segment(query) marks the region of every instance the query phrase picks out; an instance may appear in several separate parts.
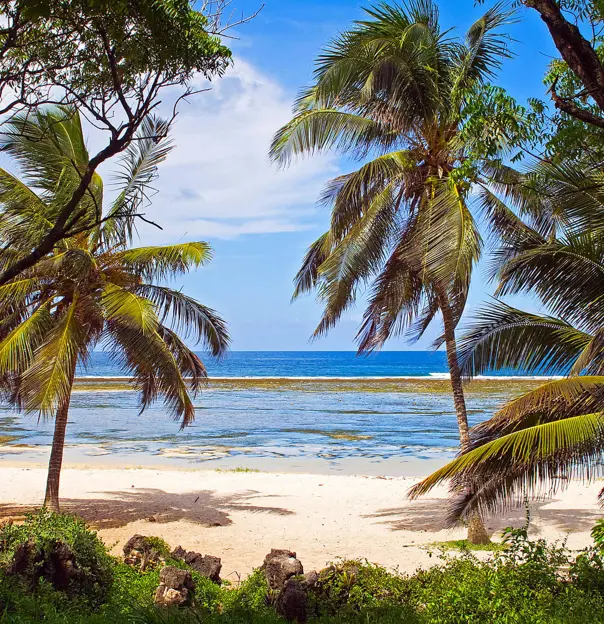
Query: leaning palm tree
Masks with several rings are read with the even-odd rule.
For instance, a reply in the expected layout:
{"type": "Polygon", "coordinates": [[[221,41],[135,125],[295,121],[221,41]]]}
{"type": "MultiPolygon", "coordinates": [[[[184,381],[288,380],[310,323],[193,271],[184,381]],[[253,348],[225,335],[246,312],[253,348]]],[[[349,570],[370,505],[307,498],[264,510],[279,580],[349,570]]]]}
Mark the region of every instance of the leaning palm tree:
{"type": "Polygon", "coordinates": [[[493,370],[512,368],[539,374],[566,374],[508,403],[490,419],[472,429],[470,449],[413,488],[412,497],[423,495],[440,482],[450,482],[455,495],[449,520],[453,523],[476,512],[493,513],[521,503],[526,497],[551,495],[568,484],[568,478],[594,479],[602,474],[604,454],[604,266],[604,176],[601,167],[583,163],[552,164],[545,161],[523,176],[503,167],[494,180],[495,189],[483,188],[484,208],[506,233],[499,251],[498,294],[535,293],[553,315],[527,313],[497,300],[478,312],[476,322],[462,341],[461,358],[464,371],[470,376],[493,370]],[[469,481],[476,486],[458,495],[469,481]],[[501,192],[509,202],[514,211],[501,198],[501,192]]]}
{"type": "MultiPolygon", "coordinates": [[[[93,347],[101,344],[119,362],[141,394],[141,411],[160,396],[183,427],[194,419],[195,410],[191,395],[199,390],[207,374],[201,360],[182,340],[186,336],[207,347],[215,356],[224,352],[229,341],[224,322],[211,310],[180,291],[166,286],[166,281],[200,266],[210,259],[211,251],[207,243],[195,242],[167,246],[132,248],[130,242],[134,224],[158,165],[169,151],[163,122],[150,118],[123,158],[117,182],[116,197],[106,211],[103,206],[103,186],[97,175],[79,208],[78,227],[45,258],[0,289],[0,382],[7,398],[25,412],[56,418],[44,505],[59,512],[59,483],[70,400],[77,364],[86,365],[93,347]]],[[[54,213],[62,206],[61,197],[70,194],[88,160],[79,117],[76,111],[61,108],[49,110],[11,121],[12,132],[3,141],[3,149],[11,155],[23,174],[23,180],[0,169],[0,240],[15,258],[27,251],[28,241],[54,225],[54,213]]]]}
{"type": "MultiPolygon", "coordinates": [[[[505,148],[505,135],[490,128],[488,115],[478,125],[472,112],[480,93],[494,93],[485,83],[509,54],[505,37],[498,32],[511,16],[499,6],[489,11],[469,29],[464,41],[453,39],[439,27],[437,7],[429,0],[416,0],[400,6],[384,4],[366,10],[367,18],[332,42],[318,61],[314,83],[297,99],[294,118],[275,135],[270,156],[284,166],[295,156],[333,148],[350,157],[367,161],[357,170],[329,182],[321,201],[332,209],[330,229],[311,246],[296,279],[295,297],[314,288],[325,309],[314,336],[322,335],[335,325],[345,311],[354,304],[360,285],[372,284],[368,303],[358,335],[359,353],[380,349],[387,339],[407,331],[418,339],[439,313],[445,328],[440,344],[445,342],[462,449],[469,446],[467,415],[454,331],[464,309],[473,268],[480,257],[481,239],[468,202],[470,183],[477,174],[477,146],[486,136],[497,137],[488,144],[493,153],[505,148]]],[[[475,521],[469,539],[482,542],[488,539],[482,523],[475,521]]]]}

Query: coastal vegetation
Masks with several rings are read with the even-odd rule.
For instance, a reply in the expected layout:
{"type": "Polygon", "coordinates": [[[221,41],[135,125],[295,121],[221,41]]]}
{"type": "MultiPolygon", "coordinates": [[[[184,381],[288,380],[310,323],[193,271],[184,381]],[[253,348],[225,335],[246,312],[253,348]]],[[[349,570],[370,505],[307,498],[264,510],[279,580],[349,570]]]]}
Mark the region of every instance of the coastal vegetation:
{"type": "Polygon", "coordinates": [[[514,207],[514,211],[485,188],[484,200],[507,226],[499,251],[498,294],[533,292],[554,316],[525,312],[500,302],[495,302],[477,311],[475,321],[462,341],[462,366],[469,377],[487,370],[515,368],[543,374],[565,372],[569,376],[545,384],[510,401],[490,419],[474,427],[471,433],[472,442],[470,450],[416,486],[412,495],[423,495],[439,482],[453,480],[453,490],[463,481],[483,482],[472,495],[456,499],[450,520],[466,516],[475,508],[492,514],[522,501],[525,497],[553,494],[570,479],[593,479],[601,475],[604,346],[601,339],[604,319],[599,304],[604,283],[601,173],[585,158],[581,163],[541,164],[521,175],[508,169],[501,173],[500,191],[514,207]]]}
{"type": "MultiPolygon", "coordinates": [[[[260,567],[242,582],[217,584],[180,559],[162,539],[144,538],[163,563],[159,565],[148,564],[143,570],[132,561],[111,556],[93,531],[74,517],[42,513],[27,518],[23,525],[4,525],[0,530],[0,623],[23,624],[43,621],[51,624],[111,622],[118,624],[154,624],[206,622],[278,624],[287,621],[279,613],[283,602],[278,596],[287,589],[275,590],[270,588],[271,577],[260,567]],[[195,586],[193,603],[185,607],[154,607],[153,602],[160,580],[162,564],[188,572],[195,586]],[[49,567],[42,567],[38,573],[28,567],[14,568],[15,554],[23,543],[30,545],[40,561],[59,544],[78,565],[78,573],[62,586],[49,567]]],[[[504,549],[480,559],[468,552],[455,558],[441,552],[434,566],[411,575],[403,575],[364,561],[338,561],[313,575],[313,581],[306,591],[303,621],[331,624],[346,623],[413,624],[462,623],[487,621],[500,624],[541,623],[594,623],[603,621],[604,555],[599,544],[577,553],[570,553],[563,545],[529,540],[525,529],[503,532],[504,549]]]]}
{"type": "MultiPolygon", "coordinates": [[[[457,39],[441,29],[437,4],[427,1],[404,4],[382,4],[366,10],[366,18],[331,42],[317,62],[314,84],[302,92],[295,105],[295,117],[276,134],[271,151],[272,158],[284,166],[295,156],[333,149],[358,160],[368,159],[358,170],[329,181],[320,202],[331,208],[331,227],[309,249],[296,279],[295,297],[312,290],[324,306],[323,316],[313,336],[322,336],[338,322],[344,312],[354,305],[360,284],[372,284],[358,338],[359,354],[381,348],[388,339],[405,333],[419,340],[438,315],[443,321],[443,334],[436,345],[445,344],[462,451],[470,449],[468,418],[456,343],[456,328],[465,309],[472,273],[481,255],[482,242],[470,196],[471,186],[481,180],[488,161],[508,154],[510,147],[532,138],[526,111],[488,81],[495,77],[503,60],[511,56],[504,30],[513,15],[499,6],[490,9],[469,28],[464,39],[457,39]]],[[[470,525],[470,540],[487,543],[486,531],[477,516],[470,525]]]]}
{"type": "MultiPolygon", "coordinates": [[[[156,170],[171,148],[165,139],[149,140],[147,136],[164,136],[166,122],[149,116],[141,128],[140,137],[124,152],[114,200],[108,207],[103,204],[103,182],[97,173],[79,207],[78,229],[55,246],[54,251],[0,287],[0,369],[1,389],[6,399],[26,412],[56,419],[44,503],[50,510],[59,511],[59,484],[69,407],[77,365],[85,365],[92,349],[102,343],[139,392],[141,411],[158,398],[162,398],[168,411],[185,426],[196,417],[192,398],[207,377],[203,362],[182,340],[185,335],[217,356],[226,350],[229,340],[225,324],[213,310],[161,283],[199,267],[209,260],[212,252],[205,242],[192,242],[166,246],[131,247],[134,220],[154,179],[156,170]]],[[[0,238],[5,246],[4,257],[7,266],[34,243],[29,239],[52,222],[65,197],[70,197],[80,182],[80,172],[89,160],[78,111],[54,107],[28,116],[17,116],[6,126],[1,148],[18,163],[25,176],[21,180],[4,169],[0,170],[0,199],[4,207],[0,223],[0,238]]]]}
{"type": "MultiPolygon", "coordinates": [[[[501,541],[491,544],[482,519],[534,497],[552,495],[575,479],[590,481],[602,476],[604,443],[604,174],[604,53],[602,4],[586,0],[526,0],[521,3],[540,15],[563,59],[554,60],[545,78],[553,104],[532,100],[521,106],[494,82],[504,61],[512,56],[508,28],[517,15],[500,3],[486,10],[461,39],[441,27],[437,5],[430,0],[377,2],[319,55],[313,82],[296,101],[292,120],[275,134],[270,157],[283,167],[299,156],[330,150],[356,163],[354,170],[329,182],[319,201],[331,211],[328,230],[310,247],[295,280],[294,297],[315,291],[324,310],[314,338],[329,332],[368,288],[368,301],[357,337],[359,354],[374,352],[395,336],[422,337],[434,321],[443,323],[435,348],[445,347],[451,380],[316,381],[314,391],[413,392],[452,392],[460,441],[459,456],[415,486],[409,494],[416,499],[444,482],[451,486],[450,524],[467,523],[469,539],[431,544],[441,552],[432,567],[403,575],[363,560],[338,561],[306,576],[294,552],[274,550],[244,582],[228,582],[199,570],[218,558],[174,548],[158,537],[133,536],[143,555],[116,557],[82,519],[58,513],[61,466],[73,390],[130,387],[139,394],[141,412],[158,399],[183,428],[195,419],[194,396],[206,382],[206,371],[194,344],[219,357],[230,346],[226,324],[218,314],[169,283],[208,263],[212,250],[206,242],[134,247],[135,224],[148,221],[144,212],[159,166],[170,152],[169,132],[182,99],[194,94],[194,78],[220,78],[232,61],[221,16],[229,0],[204,1],[198,11],[188,0],[9,0],[0,6],[0,148],[17,170],[0,169],[0,389],[4,401],[25,413],[55,420],[43,511],[0,527],[0,623],[148,623],[313,621],[326,623],[604,622],[604,522],[595,523],[592,545],[580,551],[529,537],[528,527],[504,530],[501,541]],[[521,392],[487,420],[470,429],[465,394],[503,391],[506,382],[487,380],[463,385],[466,379],[509,368],[561,379],[508,383],[521,392]],[[482,227],[493,240],[494,301],[477,309],[463,331],[459,330],[475,268],[483,254],[482,227]],[[75,381],[76,371],[101,344],[133,381],[75,381]],[[119,165],[110,202],[98,168],[115,157],[119,165]],[[527,312],[502,300],[517,293],[536,297],[544,311],[527,312]],[[276,584],[268,572],[270,561],[281,558],[296,570],[276,584]],[[86,147],[83,119],[106,138],[94,155],[86,147]],[[171,116],[162,120],[154,114],[168,89],[175,98],[171,116]],[[167,586],[166,574],[182,580],[181,587],[167,586]]],[[[312,422],[282,431],[327,438],[330,445],[371,441],[362,431],[312,422]]],[[[311,392],[302,380],[224,380],[213,382],[227,391],[235,386],[311,392]]],[[[0,446],[15,446],[17,429],[0,435],[0,446]]],[[[172,454],[195,457],[196,450],[184,447],[172,454]]],[[[276,514],[293,515],[289,509],[274,507],[276,514]]],[[[232,473],[258,472],[242,465],[232,473]]]]}

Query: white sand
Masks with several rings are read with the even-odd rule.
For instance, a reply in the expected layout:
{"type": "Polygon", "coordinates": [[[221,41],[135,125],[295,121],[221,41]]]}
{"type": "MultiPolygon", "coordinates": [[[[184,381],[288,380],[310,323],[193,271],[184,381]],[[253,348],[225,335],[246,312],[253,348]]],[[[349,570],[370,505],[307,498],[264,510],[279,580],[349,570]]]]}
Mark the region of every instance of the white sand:
{"type": "MultiPolygon", "coordinates": [[[[61,485],[63,509],[78,513],[98,527],[100,536],[118,553],[126,540],[135,533],[161,536],[171,545],[221,557],[223,561],[223,577],[233,579],[247,574],[262,563],[265,554],[272,548],[288,548],[297,552],[306,570],[317,569],[338,558],[362,558],[407,572],[433,564],[437,559],[429,556],[426,546],[434,542],[463,538],[465,529],[446,530],[443,525],[447,490],[438,490],[427,499],[411,502],[405,498],[407,490],[418,479],[411,477],[383,478],[379,477],[304,474],[249,473],[184,470],[93,468],[63,470],[61,485]]],[[[600,483],[589,486],[574,483],[553,500],[532,505],[531,534],[554,540],[568,538],[568,547],[581,548],[590,543],[589,530],[601,515],[597,502],[600,483]]],[[[0,464],[0,517],[15,513],[15,506],[39,506],[43,496],[46,474],[45,468],[12,464],[5,457],[0,464]]],[[[504,526],[524,524],[524,509],[487,523],[497,538],[504,526]]]]}

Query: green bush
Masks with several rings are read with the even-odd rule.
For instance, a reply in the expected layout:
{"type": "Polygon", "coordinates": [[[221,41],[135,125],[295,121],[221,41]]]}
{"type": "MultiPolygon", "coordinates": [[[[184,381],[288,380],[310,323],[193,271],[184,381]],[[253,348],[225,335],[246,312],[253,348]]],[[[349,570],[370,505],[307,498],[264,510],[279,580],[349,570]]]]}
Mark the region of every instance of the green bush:
{"type": "Polygon", "coordinates": [[[321,572],[316,586],[312,590],[310,596],[310,611],[316,616],[331,616],[342,613],[347,615],[360,612],[364,609],[404,603],[410,596],[408,583],[403,577],[390,573],[383,568],[360,560],[353,560],[333,564],[321,572]]]}
{"type": "MultiPolygon", "coordinates": [[[[0,527],[0,565],[6,566],[12,559],[16,549],[22,544],[30,543],[41,561],[35,564],[38,568],[43,565],[55,546],[60,543],[65,544],[72,552],[75,557],[78,573],[70,582],[66,590],[67,596],[89,602],[93,606],[103,603],[112,584],[114,560],[108,553],[106,548],[95,532],[90,530],[82,520],[68,514],[54,514],[44,510],[37,514],[29,514],[22,525],[6,524],[0,527]]],[[[31,585],[37,577],[36,570],[28,570],[22,581],[31,585]]],[[[41,588],[29,587],[40,592],[41,588]]]]}
{"type": "MultiPolygon", "coordinates": [[[[526,529],[505,531],[504,538],[506,548],[485,560],[468,551],[457,557],[443,553],[436,566],[409,576],[401,575],[364,561],[347,561],[334,564],[323,570],[309,596],[311,620],[314,624],[463,624],[488,622],[494,624],[604,624],[604,552],[597,546],[574,556],[563,545],[549,545],[543,540],[529,541],[526,529]]],[[[90,571],[108,567],[103,605],[99,603],[99,593],[70,595],[56,591],[42,579],[32,593],[19,579],[0,575],[0,624],[103,624],[265,624],[285,624],[274,610],[274,594],[269,591],[263,572],[258,569],[236,589],[217,585],[192,570],[196,586],[196,605],[186,609],[155,609],[152,598],[159,583],[159,569],[141,571],[111,558],[93,532],[75,518],[42,513],[28,518],[23,526],[4,526],[0,531],[0,562],[8,563],[18,543],[31,539],[42,548],[59,540],[69,545],[90,571]]],[[[189,568],[184,562],[168,559],[166,564],[189,568]]],[[[169,545],[157,541],[156,548],[166,552],[169,545]]]]}

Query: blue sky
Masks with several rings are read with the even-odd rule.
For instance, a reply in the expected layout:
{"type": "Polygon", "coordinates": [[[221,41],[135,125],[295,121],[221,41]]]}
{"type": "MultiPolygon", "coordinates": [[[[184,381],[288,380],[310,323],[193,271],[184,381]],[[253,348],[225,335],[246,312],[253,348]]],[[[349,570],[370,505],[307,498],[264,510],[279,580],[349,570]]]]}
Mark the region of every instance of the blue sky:
{"type": "MultiPolygon", "coordinates": [[[[292,281],[307,246],[325,230],[329,215],[313,203],[324,182],[351,166],[331,154],[294,164],[288,171],[277,171],[265,157],[272,133],[287,119],[295,93],[311,79],[314,58],[328,40],[361,15],[361,3],[350,0],[267,0],[263,11],[250,23],[237,29],[238,39],[231,42],[235,55],[234,68],[208,93],[201,94],[184,107],[175,129],[176,148],[161,171],[153,206],[148,212],[166,227],[164,232],[141,230],[143,241],[210,240],[216,252],[212,264],[181,282],[185,291],[218,310],[230,324],[234,350],[350,350],[363,308],[352,311],[329,336],[311,344],[307,341],[320,316],[320,307],[309,297],[290,304],[292,281]]],[[[524,9],[519,15],[521,21],[509,28],[517,58],[506,63],[498,82],[522,102],[529,96],[545,97],[541,80],[547,64],[555,52],[544,26],[531,11],[524,9]]],[[[491,4],[475,7],[473,0],[441,0],[442,25],[456,28],[460,33],[491,4]]],[[[492,289],[485,282],[484,263],[476,273],[468,308],[469,316],[492,289]]],[[[391,340],[386,349],[427,348],[438,331],[436,327],[425,340],[412,347],[403,338],[391,340]]],[[[232,7],[249,14],[259,6],[258,0],[234,0],[232,7]]],[[[525,299],[520,302],[528,308],[535,305],[525,299]]]]}

